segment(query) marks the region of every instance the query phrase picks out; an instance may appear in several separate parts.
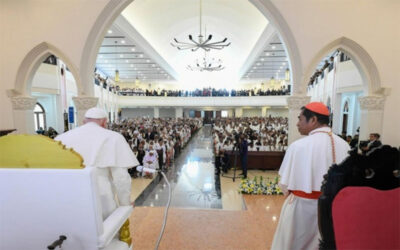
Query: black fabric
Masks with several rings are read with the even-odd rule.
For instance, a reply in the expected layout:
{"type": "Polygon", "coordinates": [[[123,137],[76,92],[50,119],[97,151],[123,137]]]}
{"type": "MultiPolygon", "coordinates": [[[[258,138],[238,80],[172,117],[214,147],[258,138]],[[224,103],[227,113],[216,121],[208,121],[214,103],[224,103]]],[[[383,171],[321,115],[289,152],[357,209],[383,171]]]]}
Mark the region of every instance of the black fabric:
{"type": "Polygon", "coordinates": [[[388,190],[400,187],[400,179],[393,174],[400,169],[400,153],[398,149],[384,144],[384,146],[378,147],[371,151],[366,155],[360,155],[353,151],[349,157],[344,160],[341,164],[332,166],[324,177],[321,189],[322,193],[318,202],[318,217],[319,229],[321,234],[320,249],[336,249],[334,235],[332,217],[332,202],[339,191],[348,186],[366,186],[381,190],[388,190]]]}

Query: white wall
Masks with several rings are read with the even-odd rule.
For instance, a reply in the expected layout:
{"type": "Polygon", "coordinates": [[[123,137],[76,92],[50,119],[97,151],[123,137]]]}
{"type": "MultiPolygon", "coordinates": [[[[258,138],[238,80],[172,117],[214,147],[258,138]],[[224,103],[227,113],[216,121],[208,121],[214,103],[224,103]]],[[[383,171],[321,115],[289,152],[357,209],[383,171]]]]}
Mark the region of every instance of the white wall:
{"type": "Polygon", "coordinates": [[[162,118],[174,118],[175,116],[175,109],[173,108],[160,108],[159,111],[159,117],[162,118]]]}
{"type": "Polygon", "coordinates": [[[39,67],[35,75],[34,76],[32,84],[32,88],[39,88],[44,90],[42,91],[51,90],[57,90],[58,93],[59,91],[59,81],[57,77],[58,73],[59,73],[57,69],[58,69],[56,65],[53,65],[42,63],[39,67]]]}
{"type": "Polygon", "coordinates": [[[145,117],[150,117],[150,118],[154,117],[154,109],[152,108],[123,108],[122,111],[122,118],[126,118],[145,117]]]}
{"type": "Polygon", "coordinates": [[[350,88],[356,88],[361,90],[363,84],[360,73],[354,64],[351,60],[343,62],[342,62],[338,64],[337,75],[337,86],[339,91],[342,90],[341,92],[345,91],[350,88]]]}
{"type": "Polygon", "coordinates": [[[267,110],[267,116],[278,117],[288,117],[288,109],[286,108],[270,108],[268,109],[267,110]]]}
{"type": "Polygon", "coordinates": [[[243,112],[242,117],[257,117],[261,116],[261,108],[253,108],[251,109],[243,109],[243,112]]]}

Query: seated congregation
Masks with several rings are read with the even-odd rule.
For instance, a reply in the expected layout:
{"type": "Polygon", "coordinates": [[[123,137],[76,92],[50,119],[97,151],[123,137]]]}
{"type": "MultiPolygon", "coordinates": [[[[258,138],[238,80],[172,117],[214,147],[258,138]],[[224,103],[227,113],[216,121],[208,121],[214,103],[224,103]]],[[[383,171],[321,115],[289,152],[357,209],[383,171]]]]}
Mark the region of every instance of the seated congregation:
{"type": "Polygon", "coordinates": [[[195,132],[202,127],[202,120],[199,118],[128,118],[116,123],[112,123],[108,125],[111,130],[121,133],[127,141],[140,164],[137,168],[130,169],[129,172],[133,177],[142,176],[152,178],[157,169],[165,169],[169,167],[177,156],[186,145],[195,132]]]}
{"type": "MultiPolygon", "coordinates": [[[[249,168],[266,169],[277,169],[283,158],[284,152],[287,148],[288,142],[288,119],[284,117],[270,117],[220,118],[216,119],[214,124],[213,131],[214,153],[216,158],[215,162],[217,170],[221,167],[225,173],[233,164],[233,156],[238,150],[239,137],[243,134],[247,138],[248,146],[249,168]],[[271,166],[264,165],[267,162],[274,162],[271,166]]],[[[238,159],[235,163],[241,165],[238,159]]]]}

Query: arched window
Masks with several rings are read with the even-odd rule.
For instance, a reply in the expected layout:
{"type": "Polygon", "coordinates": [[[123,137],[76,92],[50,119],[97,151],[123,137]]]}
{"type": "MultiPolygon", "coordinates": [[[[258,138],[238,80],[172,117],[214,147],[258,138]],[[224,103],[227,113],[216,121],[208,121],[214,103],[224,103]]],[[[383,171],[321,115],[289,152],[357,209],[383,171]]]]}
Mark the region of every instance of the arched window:
{"type": "Polygon", "coordinates": [[[343,111],[344,113],[348,113],[349,111],[349,105],[347,100],[344,105],[343,111]]]}
{"type": "Polygon", "coordinates": [[[35,131],[37,131],[41,128],[42,130],[46,130],[47,129],[46,124],[46,120],[45,111],[43,107],[40,103],[36,103],[34,110],[34,117],[35,127],[35,131]]]}

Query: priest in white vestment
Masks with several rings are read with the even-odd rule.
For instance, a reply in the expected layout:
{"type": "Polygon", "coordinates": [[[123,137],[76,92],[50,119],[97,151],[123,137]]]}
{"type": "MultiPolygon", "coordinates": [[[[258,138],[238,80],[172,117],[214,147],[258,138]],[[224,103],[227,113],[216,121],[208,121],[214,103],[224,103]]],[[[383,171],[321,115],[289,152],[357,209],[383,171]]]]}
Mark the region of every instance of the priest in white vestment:
{"type": "Polygon", "coordinates": [[[287,150],[283,161],[279,171],[280,179],[280,186],[284,193],[288,195],[283,205],[278,225],[274,237],[271,248],[275,250],[314,249],[318,249],[319,232],[318,227],[318,200],[324,175],[327,173],[329,167],[334,163],[340,163],[348,156],[349,146],[343,139],[333,134],[331,129],[328,125],[329,121],[329,111],[324,104],[317,102],[312,102],[302,108],[297,125],[300,134],[307,136],[292,143],[287,150]]]}
{"type": "Polygon", "coordinates": [[[131,178],[127,169],[139,165],[137,160],[125,138],[119,133],[106,129],[107,119],[107,115],[104,110],[97,108],[91,108],[85,113],[84,125],[78,127],[60,135],[54,139],[58,141],[77,152],[83,157],[84,165],[88,167],[96,167],[98,185],[103,219],[105,219],[117,208],[117,204],[126,206],[131,204],[130,198],[131,188],[131,178]],[[115,198],[114,189],[118,198],[118,204],[115,198]]]}
{"type": "Polygon", "coordinates": [[[151,169],[156,170],[158,166],[158,156],[156,151],[151,149],[151,150],[148,151],[144,157],[143,162],[143,167],[151,169]]]}

